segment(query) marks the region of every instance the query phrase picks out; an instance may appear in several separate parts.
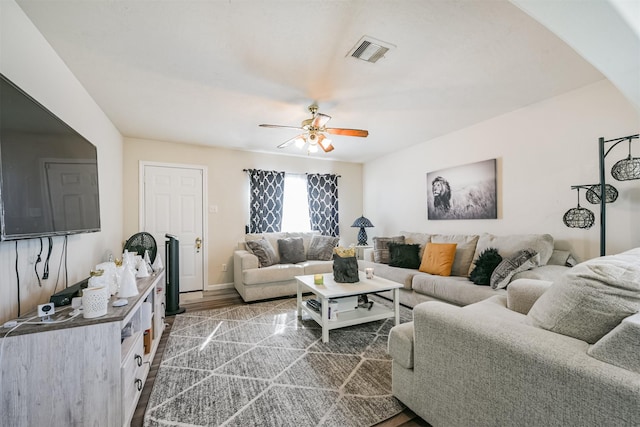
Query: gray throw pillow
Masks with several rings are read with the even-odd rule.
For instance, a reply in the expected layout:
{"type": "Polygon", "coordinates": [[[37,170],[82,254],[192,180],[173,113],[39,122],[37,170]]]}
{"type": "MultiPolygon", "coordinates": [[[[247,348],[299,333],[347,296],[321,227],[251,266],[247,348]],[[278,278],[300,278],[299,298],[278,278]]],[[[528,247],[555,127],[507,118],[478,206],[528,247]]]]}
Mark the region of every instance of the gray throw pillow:
{"type": "Polygon", "coordinates": [[[529,320],[535,326],[585,341],[593,344],[613,329],[625,318],[640,311],[640,247],[620,254],[596,258],[579,264],[571,269],[555,282],[536,302],[528,313],[529,320]]]}
{"type": "Polygon", "coordinates": [[[258,240],[250,240],[245,242],[247,246],[250,250],[258,259],[260,267],[267,267],[276,264],[276,254],[274,249],[270,242],[263,238],[258,240]]]}
{"type": "Polygon", "coordinates": [[[405,240],[404,236],[397,236],[393,237],[373,237],[374,247],[374,262],[379,263],[389,264],[390,260],[390,254],[388,246],[389,243],[395,243],[404,244],[405,240]]]}
{"type": "Polygon", "coordinates": [[[313,235],[307,253],[307,260],[316,260],[327,261],[332,260],[333,250],[337,245],[339,241],[339,237],[326,236],[318,235],[313,235]]]}
{"type": "Polygon", "coordinates": [[[300,236],[296,238],[292,238],[278,239],[278,248],[280,256],[280,264],[293,264],[305,261],[306,259],[304,251],[304,247],[303,240],[300,236]]]}
{"type": "Polygon", "coordinates": [[[517,273],[534,268],[540,264],[540,258],[538,253],[531,249],[520,250],[515,256],[503,259],[494,270],[491,276],[490,284],[493,289],[503,289],[507,287],[510,282],[512,277],[517,273]]]}

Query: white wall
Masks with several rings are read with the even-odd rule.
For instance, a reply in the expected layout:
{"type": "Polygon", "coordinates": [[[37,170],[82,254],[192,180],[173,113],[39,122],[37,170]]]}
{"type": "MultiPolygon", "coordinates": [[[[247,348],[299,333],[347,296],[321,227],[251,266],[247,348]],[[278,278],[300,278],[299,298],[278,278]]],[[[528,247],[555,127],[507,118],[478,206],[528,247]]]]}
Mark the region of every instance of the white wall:
{"type": "MultiPolygon", "coordinates": [[[[638,133],[640,129],[640,115],[609,81],[603,81],[495,118],[364,164],[363,174],[365,215],[377,226],[368,235],[373,236],[391,235],[401,231],[419,231],[435,233],[550,233],[555,237],[557,246],[570,250],[582,260],[599,255],[599,206],[589,204],[581,191],[581,205],[592,210],[596,216],[596,225],[589,230],[570,229],[564,226],[561,218],[567,210],[576,206],[577,196],[571,185],[598,183],[598,137],[609,139],[638,133]],[[498,158],[498,220],[426,220],[426,173],[432,171],[493,158],[498,158]]],[[[627,157],[627,144],[620,144],[607,157],[607,181],[620,191],[619,200],[607,208],[607,253],[614,253],[640,245],[640,223],[637,212],[640,208],[640,181],[616,182],[608,172],[615,161],[627,157]]],[[[640,157],[640,143],[636,142],[633,149],[634,156],[640,157]]]]}
{"type": "MultiPolygon", "coordinates": [[[[89,276],[89,271],[101,260],[107,251],[121,251],[122,226],[122,138],[117,130],[88,94],[36,28],[13,0],[1,0],[0,5],[0,72],[98,147],[99,184],[102,232],[70,236],[68,243],[68,284],[75,283],[89,276]]],[[[40,250],[40,240],[24,240],[17,243],[21,306],[22,314],[39,304],[47,301],[54,290],[61,260],[63,238],[56,236],[50,263],[50,278],[38,285],[32,261],[40,250]]],[[[18,315],[15,242],[1,242],[0,247],[0,323],[18,315]]],[[[65,274],[63,270],[58,281],[58,291],[64,287],[65,274]]],[[[47,252],[47,244],[45,239],[43,259],[47,252]]],[[[41,276],[43,264],[39,264],[39,272],[41,276]]]]}
{"type": "Polygon", "coordinates": [[[249,216],[249,191],[248,176],[242,169],[255,169],[276,170],[294,174],[311,173],[334,173],[339,175],[339,221],[341,244],[348,245],[357,241],[357,229],[350,227],[354,220],[362,214],[362,164],[356,163],[338,162],[323,160],[321,155],[299,157],[250,152],[198,145],[125,138],[124,151],[124,172],[125,188],[124,229],[126,237],[139,231],[139,198],[138,173],[140,161],[145,161],[181,164],[204,165],[208,171],[208,204],[218,206],[218,212],[208,214],[208,240],[203,243],[208,246],[208,285],[224,284],[233,282],[233,253],[238,241],[244,240],[244,228],[249,216]],[[228,264],[228,272],[222,272],[222,264],[228,264]]]}

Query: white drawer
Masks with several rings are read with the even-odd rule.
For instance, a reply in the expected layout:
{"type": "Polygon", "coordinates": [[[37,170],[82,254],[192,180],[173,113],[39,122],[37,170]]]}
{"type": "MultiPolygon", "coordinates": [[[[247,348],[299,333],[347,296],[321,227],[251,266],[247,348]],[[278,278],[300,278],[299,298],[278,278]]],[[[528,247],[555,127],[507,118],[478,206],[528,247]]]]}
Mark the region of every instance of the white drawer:
{"type": "Polygon", "coordinates": [[[143,333],[138,333],[133,344],[121,364],[121,388],[123,391],[122,399],[123,415],[123,424],[128,425],[136,405],[145,381],[146,367],[144,363],[144,354],[143,333]]]}

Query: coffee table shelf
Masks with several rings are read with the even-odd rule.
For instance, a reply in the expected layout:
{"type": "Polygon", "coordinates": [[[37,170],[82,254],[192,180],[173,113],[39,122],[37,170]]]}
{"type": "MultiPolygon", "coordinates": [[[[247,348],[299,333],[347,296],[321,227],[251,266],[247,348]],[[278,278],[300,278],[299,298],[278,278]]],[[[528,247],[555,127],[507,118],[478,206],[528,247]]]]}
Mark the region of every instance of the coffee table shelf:
{"type": "Polygon", "coordinates": [[[322,326],[322,342],[329,342],[329,330],[390,318],[395,318],[395,325],[399,324],[399,289],[401,285],[395,282],[379,277],[367,279],[362,271],[360,274],[360,281],[356,283],[335,283],[332,274],[323,274],[323,285],[315,285],[314,280],[314,275],[296,276],[297,284],[297,301],[298,317],[302,317],[303,312],[307,312],[312,319],[322,326]],[[393,291],[393,309],[375,303],[370,310],[363,308],[338,312],[338,319],[333,321],[328,319],[328,303],[329,299],[380,292],[393,291]],[[308,307],[302,299],[302,292],[311,292],[321,301],[322,309],[320,313],[308,307]]]}
{"type": "MultiPolygon", "coordinates": [[[[395,316],[394,310],[390,309],[379,304],[374,304],[370,310],[363,308],[347,311],[338,312],[338,319],[334,321],[328,320],[327,328],[330,330],[340,328],[351,326],[363,323],[392,318],[395,316]]],[[[315,321],[322,326],[322,321],[321,314],[311,309],[304,304],[303,305],[303,310],[315,321]]]]}

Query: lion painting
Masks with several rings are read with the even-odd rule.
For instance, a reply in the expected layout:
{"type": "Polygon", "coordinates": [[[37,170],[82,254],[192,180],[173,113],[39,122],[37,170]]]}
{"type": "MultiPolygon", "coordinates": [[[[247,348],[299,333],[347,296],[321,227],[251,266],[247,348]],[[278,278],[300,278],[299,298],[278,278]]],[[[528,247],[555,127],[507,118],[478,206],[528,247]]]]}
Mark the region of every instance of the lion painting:
{"type": "Polygon", "coordinates": [[[438,175],[431,183],[432,187],[434,207],[444,210],[445,212],[449,210],[451,206],[451,190],[449,182],[444,178],[438,175]]]}
{"type": "Polygon", "coordinates": [[[426,173],[427,197],[427,218],[437,220],[460,219],[497,219],[497,209],[496,158],[484,161],[435,171],[426,173]]]}

